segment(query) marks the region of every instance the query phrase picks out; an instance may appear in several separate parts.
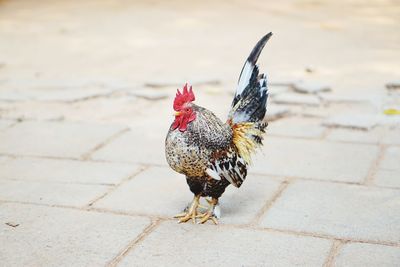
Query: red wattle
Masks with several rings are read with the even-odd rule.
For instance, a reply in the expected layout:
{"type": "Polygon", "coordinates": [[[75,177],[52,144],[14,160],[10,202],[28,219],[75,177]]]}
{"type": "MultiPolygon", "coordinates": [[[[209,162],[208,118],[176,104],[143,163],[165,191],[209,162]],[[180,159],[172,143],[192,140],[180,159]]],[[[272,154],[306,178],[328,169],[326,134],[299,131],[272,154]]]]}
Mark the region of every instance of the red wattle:
{"type": "Polygon", "coordinates": [[[176,116],[172,126],[173,131],[179,127],[179,129],[181,132],[185,132],[187,129],[187,124],[195,120],[196,116],[196,115],[194,112],[189,115],[184,115],[176,116]]]}
{"type": "Polygon", "coordinates": [[[190,119],[186,116],[182,116],[182,120],[180,125],[179,128],[179,129],[181,132],[185,132],[187,129],[188,119],[190,119]]]}
{"type": "Polygon", "coordinates": [[[179,126],[180,122],[179,121],[179,117],[175,117],[175,119],[173,123],[172,128],[174,130],[179,126]]]}

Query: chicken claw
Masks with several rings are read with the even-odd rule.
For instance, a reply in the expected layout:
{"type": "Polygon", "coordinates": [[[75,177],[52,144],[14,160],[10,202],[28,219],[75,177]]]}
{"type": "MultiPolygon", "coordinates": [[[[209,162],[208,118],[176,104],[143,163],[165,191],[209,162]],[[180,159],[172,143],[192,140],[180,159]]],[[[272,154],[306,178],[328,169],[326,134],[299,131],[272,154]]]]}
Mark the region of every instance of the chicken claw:
{"type": "Polygon", "coordinates": [[[200,196],[195,196],[188,210],[182,213],[175,215],[174,218],[180,218],[178,222],[179,223],[183,223],[189,221],[191,218],[193,223],[196,223],[196,217],[198,216],[198,212],[197,209],[199,208],[200,204],[199,205],[200,196]]]}
{"type": "Polygon", "coordinates": [[[208,211],[204,213],[199,216],[202,219],[197,223],[199,224],[203,224],[210,220],[216,225],[218,224],[218,221],[214,212],[214,210],[218,202],[218,200],[214,198],[213,198],[210,200],[206,199],[209,204],[209,206],[208,211]]]}

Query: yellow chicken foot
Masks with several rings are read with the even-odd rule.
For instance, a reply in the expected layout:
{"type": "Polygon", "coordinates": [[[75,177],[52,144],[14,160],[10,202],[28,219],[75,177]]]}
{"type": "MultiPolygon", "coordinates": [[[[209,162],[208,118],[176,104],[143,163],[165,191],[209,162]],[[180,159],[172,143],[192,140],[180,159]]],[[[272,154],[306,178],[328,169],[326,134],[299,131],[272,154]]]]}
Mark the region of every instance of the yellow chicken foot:
{"type": "Polygon", "coordinates": [[[189,221],[191,218],[193,223],[196,223],[197,211],[198,207],[200,206],[199,202],[200,198],[200,196],[195,196],[188,210],[182,213],[175,215],[174,218],[180,218],[178,222],[181,223],[183,223],[189,221]]]}
{"type": "Polygon", "coordinates": [[[198,216],[202,219],[197,223],[199,224],[203,224],[209,220],[211,220],[216,226],[218,223],[218,221],[214,213],[215,206],[217,205],[219,199],[213,198],[210,200],[206,199],[209,204],[209,206],[208,211],[203,214],[202,214],[198,216]]]}

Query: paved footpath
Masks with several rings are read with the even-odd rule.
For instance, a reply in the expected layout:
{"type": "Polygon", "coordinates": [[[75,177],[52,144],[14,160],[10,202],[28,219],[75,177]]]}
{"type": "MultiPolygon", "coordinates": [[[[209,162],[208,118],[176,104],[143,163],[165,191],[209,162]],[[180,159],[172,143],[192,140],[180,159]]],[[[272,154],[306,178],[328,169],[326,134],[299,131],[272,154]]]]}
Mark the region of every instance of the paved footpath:
{"type": "Polygon", "coordinates": [[[395,14],[399,5],[377,2],[364,7],[350,1],[348,12],[335,4],[318,4],[300,1],[266,5],[260,2],[193,4],[193,8],[177,3],[135,4],[88,1],[83,4],[61,1],[39,4],[28,1],[5,1],[0,3],[0,33],[7,37],[0,45],[5,52],[0,58],[0,266],[342,266],[400,266],[400,115],[385,115],[385,110],[400,108],[399,76],[399,20],[395,14]],[[182,210],[192,198],[184,177],[169,169],[164,156],[164,139],[170,123],[174,92],[186,79],[193,82],[197,103],[212,110],[223,119],[227,114],[233,94],[235,78],[246,54],[265,27],[261,21],[278,30],[260,63],[270,69],[269,124],[264,146],[255,158],[247,179],[240,189],[229,188],[221,199],[222,218],[219,225],[178,224],[172,216],[182,210]],[[226,49],[238,36],[239,31],[245,36],[231,50],[226,49]],[[301,39],[307,45],[292,49],[301,39]],[[148,21],[148,27],[138,26],[142,21],[148,21]],[[380,42],[373,38],[365,40],[365,36],[377,36],[380,42]],[[204,39],[204,31],[213,38],[204,39]],[[182,39],[182,32],[191,36],[182,39]],[[342,12],[353,14],[347,18],[342,12]]]}

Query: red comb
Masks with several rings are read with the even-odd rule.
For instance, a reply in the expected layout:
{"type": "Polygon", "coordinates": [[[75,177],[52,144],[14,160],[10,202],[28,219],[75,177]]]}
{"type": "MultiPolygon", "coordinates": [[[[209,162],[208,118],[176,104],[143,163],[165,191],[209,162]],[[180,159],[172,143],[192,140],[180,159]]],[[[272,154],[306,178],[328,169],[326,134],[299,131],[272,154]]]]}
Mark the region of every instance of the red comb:
{"type": "Polygon", "coordinates": [[[195,100],[195,98],[194,94],[192,90],[192,86],[191,85],[188,92],[188,87],[187,83],[186,83],[181,94],[178,88],[177,91],[175,99],[173,105],[174,110],[178,111],[179,110],[180,110],[185,103],[191,102],[195,100]]]}

